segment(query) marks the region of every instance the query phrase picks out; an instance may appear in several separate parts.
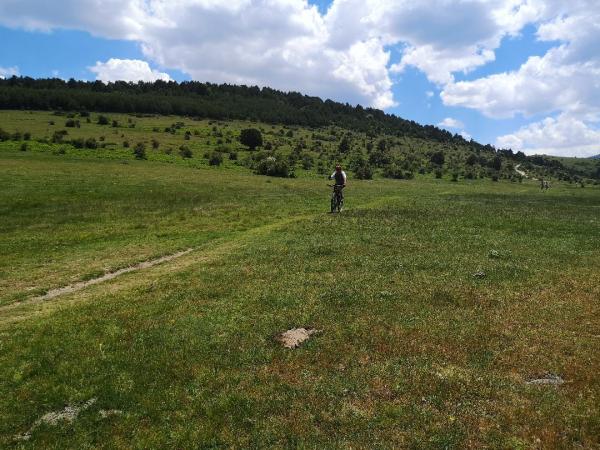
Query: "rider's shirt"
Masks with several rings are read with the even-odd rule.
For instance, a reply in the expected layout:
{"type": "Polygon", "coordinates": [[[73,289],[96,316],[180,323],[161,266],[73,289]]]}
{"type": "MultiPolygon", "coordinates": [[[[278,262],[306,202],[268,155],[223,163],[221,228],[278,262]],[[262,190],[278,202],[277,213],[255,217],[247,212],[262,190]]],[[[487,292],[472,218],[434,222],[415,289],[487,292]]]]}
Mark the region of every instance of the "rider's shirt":
{"type": "Polygon", "coordinates": [[[341,172],[334,172],[331,176],[330,178],[335,179],[335,184],[338,185],[345,185],[347,179],[346,175],[344,171],[339,171],[341,172]]]}

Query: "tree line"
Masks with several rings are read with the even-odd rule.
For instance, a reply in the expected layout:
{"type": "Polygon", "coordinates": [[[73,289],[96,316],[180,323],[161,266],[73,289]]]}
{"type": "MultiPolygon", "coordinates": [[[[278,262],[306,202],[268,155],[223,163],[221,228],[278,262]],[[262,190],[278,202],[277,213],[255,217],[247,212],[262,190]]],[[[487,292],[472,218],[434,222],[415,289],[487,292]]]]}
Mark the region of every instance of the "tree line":
{"type": "Polygon", "coordinates": [[[304,95],[296,92],[284,92],[265,87],[205,83],[196,81],[168,82],[162,81],[133,83],[120,81],[108,83],[71,80],[65,81],[57,78],[35,79],[28,77],[13,77],[0,80],[0,109],[11,109],[85,111],[177,115],[223,120],[232,119],[315,127],[335,125],[348,129],[366,133],[374,137],[384,134],[419,138],[447,143],[468,144],[475,150],[492,150],[491,146],[484,146],[472,140],[467,142],[463,137],[430,125],[422,125],[373,108],[365,108],[304,95]]]}

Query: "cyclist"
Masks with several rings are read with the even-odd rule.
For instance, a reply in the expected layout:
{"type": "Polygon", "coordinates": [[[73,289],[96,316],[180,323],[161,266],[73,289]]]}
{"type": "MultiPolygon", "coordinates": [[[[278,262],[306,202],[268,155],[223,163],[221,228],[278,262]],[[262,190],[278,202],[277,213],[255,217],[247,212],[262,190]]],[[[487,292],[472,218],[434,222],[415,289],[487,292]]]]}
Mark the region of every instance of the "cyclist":
{"type": "Polygon", "coordinates": [[[335,167],[335,171],[334,172],[329,178],[329,180],[335,180],[335,185],[344,187],[346,186],[347,178],[346,174],[342,169],[341,165],[337,164],[335,167]]]}
{"type": "Polygon", "coordinates": [[[335,180],[335,188],[339,189],[339,193],[341,197],[341,202],[343,203],[344,196],[343,191],[346,185],[347,179],[346,173],[342,169],[341,164],[336,164],[334,173],[330,177],[329,175],[329,180],[335,180]]]}

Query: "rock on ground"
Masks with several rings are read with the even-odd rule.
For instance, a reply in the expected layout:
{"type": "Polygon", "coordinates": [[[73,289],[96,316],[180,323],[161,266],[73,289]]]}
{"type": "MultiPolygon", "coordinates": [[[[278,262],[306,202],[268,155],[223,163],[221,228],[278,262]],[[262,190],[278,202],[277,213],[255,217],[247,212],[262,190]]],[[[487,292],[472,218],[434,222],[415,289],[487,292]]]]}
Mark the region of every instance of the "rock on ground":
{"type": "Polygon", "coordinates": [[[553,374],[549,373],[540,377],[527,381],[527,384],[534,385],[560,385],[565,382],[560,376],[553,374]]]}
{"type": "Polygon", "coordinates": [[[320,330],[301,328],[293,328],[282,333],[277,336],[277,341],[281,343],[285,348],[292,349],[299,347],[302,343],[309,339],[311,335],[315,334],[320,332],[320,330]]]}

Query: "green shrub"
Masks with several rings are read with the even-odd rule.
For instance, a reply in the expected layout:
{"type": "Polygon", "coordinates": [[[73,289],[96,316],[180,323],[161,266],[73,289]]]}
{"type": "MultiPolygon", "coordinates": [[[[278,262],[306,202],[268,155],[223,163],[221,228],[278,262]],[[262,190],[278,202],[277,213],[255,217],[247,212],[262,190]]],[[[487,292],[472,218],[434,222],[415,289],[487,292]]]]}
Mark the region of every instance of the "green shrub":
{"type": "Polygon", "coordinates": [[[313,165],[314,165],[314,161],[313,157],[309,154],[304,154],[302,157],[302,166],[304,170],[308,170],[312,169],[313,165]]]}
{"type": "Polygon", "coordinates": [[[284,177],[282,178],[294,177],[294,174],[289,165],[285,160],[273,156],[269,156],[259,161],[256,167],[256,173],[260,175],[264,175],[276,177],[284,177]]]}
{"type": "Polygon", "coordinates": [[[181,147],[180,145],[179,152],[180,156],[185,159],[188,159],[193,157],[193,153],[191,149],[187,146],[186,145],[182,145],[181,147]]]}
{"type": "Polygon", "coordinates": [[[438,151],[434,153],[433,153],[430,158],[431,163],[432,163],[438,166],[442,166],[444,164],[445,160],[445,156],[443,152],[442,151],[438,151]]]}
{"type": "Polygon", "coordinates": [[[139,142],[134,148],[133,153],[136,159],[141,160],[146,160],[147,158],[145,147],[145,143],[139,142]]]}
{"type": "Polygon", "coordinates": [[[83,138],[75,138],[77,139],[72,139],[70,142],[73,147],[77,149],[81,149],[85,147],[85,142],[83,138]]]}
{"type": "Polygon", "coordinates": [[[20,147],[20,151],[24,152],[28,150],[28,145],[25,141],[24,143],[22,143],[20,147]]]}
{"type": "Polygon", "coordinates": [[[68,135],[68,132],[65,130],[58,130],[54,132],[51,141],[54,143],[61,143],[66,135],[68,135]]]}
{"type": "Polygon", "coordinates": [[[402,179],[404,178],[404,174],[400,167],[397,164],[393,163],[385,166],[384,165],[383,172],[383,176],[386,178],[398,179],[402,179]]]}
{"type": "Polygon", "coordinates": [[[253,128],[249,129],[245,129],[241,131],[240,138],[240,143],[245,146],[249,148],[250,150],[254,150],[258,147],[263,146],[263,140],[261,132],[258,129],[253,128]]]}
{"type": "Polygon", "coordinates": [[[80,128],[80,121],[78,120],[72,119],[68,119],[65,123],[65,127],[75,128],[80,128]]]}
{"type": "Polygon", "coordinates": [[[105,115],[100,115],[97,121],[98,125],[109,125],[110,122],[108,117],[104,116],[105,115]]]}
{"type": "Polygon", "coordinates": [[[354,174],[357,179],[366,180],[372,179],[373,175],[373,171],[371,167],[368,163],[364,163],[354,168],[354,174]]]}
{"type": "Polygon", "coordinates": [[[209,165],[214,166],[220,166],[223,162],[223,155],[222,153],[217,151],[213,151],[208,159],[209,165]]]}
{"type": "Polygon", "coordinates": [[[95,138],[89,138],[85,140],[85,147],[89,149],[94,149],[98,148],[98,144],[95,138]]]}

